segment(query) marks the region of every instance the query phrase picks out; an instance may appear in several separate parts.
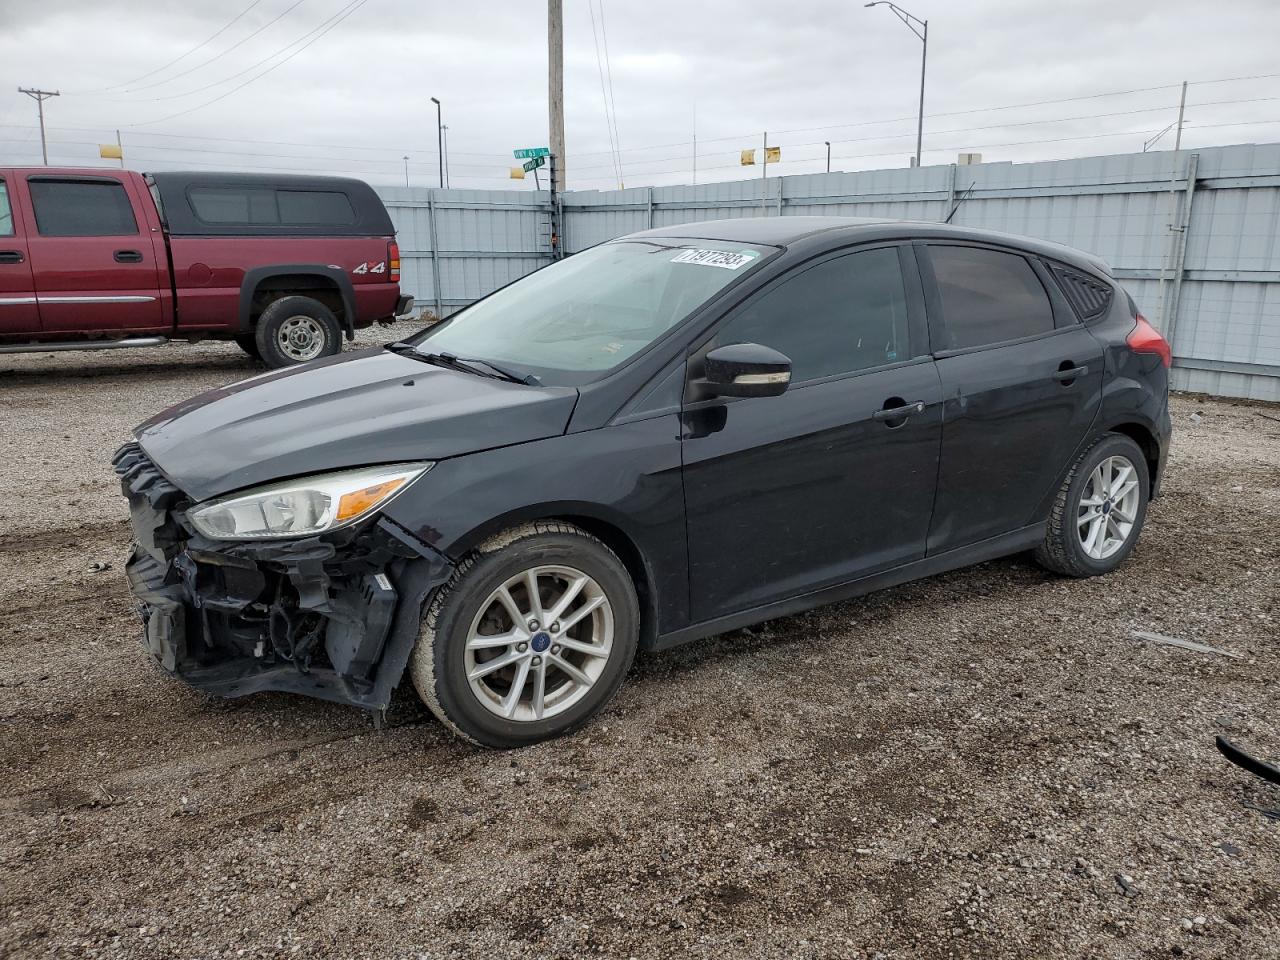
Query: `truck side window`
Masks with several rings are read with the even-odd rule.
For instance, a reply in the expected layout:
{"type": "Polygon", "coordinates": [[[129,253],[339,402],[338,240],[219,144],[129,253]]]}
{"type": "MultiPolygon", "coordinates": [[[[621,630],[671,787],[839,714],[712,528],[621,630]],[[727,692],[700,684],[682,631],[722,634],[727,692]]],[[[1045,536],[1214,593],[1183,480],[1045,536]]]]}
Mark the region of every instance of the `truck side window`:
{"type": "Polygon", "coordinates": [[[64,180],[32,178],[28,183],[38,231],[42,236],[77,237],[137,235],[138,227],[131,203],[122,183],[106,180],[64,180]]]}
{"type": "Polygon", "coordinates": [[[12,212],[5,182],[0,179],[0,236],[12,236],[15,232],[12,212]]]}

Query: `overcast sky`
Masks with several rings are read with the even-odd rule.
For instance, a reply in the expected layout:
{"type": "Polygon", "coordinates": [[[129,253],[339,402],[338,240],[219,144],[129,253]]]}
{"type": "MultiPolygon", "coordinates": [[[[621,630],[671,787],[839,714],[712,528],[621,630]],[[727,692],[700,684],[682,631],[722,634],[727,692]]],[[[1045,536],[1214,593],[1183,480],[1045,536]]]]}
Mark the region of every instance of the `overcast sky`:
{"type": "MultiPolygon", "coordinates": [[[[376,183],[403,183],[406,153],[413,185],[435,185],[437,173],[435,97],[443,100],[452,186],[532,189],[507,179],[512,147],[547,145],[546,16],[545,3],[424,0],[0,0],[0,165],[40,162],[35,103],[15,90],[20,86],[62,91],[46,105],[52,163],[99,165],[98,145],[122,133],[129,168],[247,168],[351,173],[376,183]]],[[[605,27],[623,179],[627,186],[691,182],[696,128],[698,182],[760,175],[739,165],[739,150],[758,145],[765,129],[782,150],[781,174],[821,171],[832,140],[832,170],[902,167],[914,151],[921,44],[885,5],[867,10],[861,0],[565,0],[565,92],[569,186],[606,189],[617,185],[604,106],[596,39],[605,27]]],[[[1275,0],[1036,0],[908,0],[911,12],[930,21],[924,164],[952,163],[958,151],[980,151],[986,160],[1019,161],[1140,151],[1144,140],[1176,120],[1180,81],[1191,79],[1183,146],[1280,141],[1280,3],[1275,0]]],[[[1156,148],[1173,146],[1170,131],[1156,148]]]]}

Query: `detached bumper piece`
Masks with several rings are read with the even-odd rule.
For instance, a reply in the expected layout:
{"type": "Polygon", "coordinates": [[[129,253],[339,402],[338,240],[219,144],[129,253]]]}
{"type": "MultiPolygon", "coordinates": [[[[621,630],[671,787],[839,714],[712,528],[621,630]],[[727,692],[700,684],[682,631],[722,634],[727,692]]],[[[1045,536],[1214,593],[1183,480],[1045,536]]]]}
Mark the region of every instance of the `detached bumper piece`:
{"type": "Polygon", "coordinates": [[[132,592],[140,600],[146,647],[162,668],[197,687],[227,697],[269,690],[295,692],[376,710],[388,707],[418,633],[420,614],[427,597],[452,574],[452,565],[444,556],[385,518],[327,535],[287,541],[214,542],[195,533],[184,521],[189,499],[160,472],[135,442],[119,449],[113,463],[129,502],[136,545],[126,569],[132,592]]]}

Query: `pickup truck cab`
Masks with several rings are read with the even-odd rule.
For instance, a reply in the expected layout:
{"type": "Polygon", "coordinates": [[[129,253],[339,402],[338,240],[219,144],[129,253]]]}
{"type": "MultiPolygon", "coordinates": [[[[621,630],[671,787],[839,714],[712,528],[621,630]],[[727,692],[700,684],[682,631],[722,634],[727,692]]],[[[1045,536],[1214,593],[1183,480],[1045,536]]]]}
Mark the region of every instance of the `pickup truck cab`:
{"type": "Polygon", "coordinates": [[[336,354],[357,329],[407,313],[413,304],[399,289],[399,253],[392,224],[380,199],[367,183],[348,178],[218,173],[160,173],[39,167],[0,169],[0,353],[155,345],[171,338],[232,340],[271,367],[282,367],[336,354]]]}

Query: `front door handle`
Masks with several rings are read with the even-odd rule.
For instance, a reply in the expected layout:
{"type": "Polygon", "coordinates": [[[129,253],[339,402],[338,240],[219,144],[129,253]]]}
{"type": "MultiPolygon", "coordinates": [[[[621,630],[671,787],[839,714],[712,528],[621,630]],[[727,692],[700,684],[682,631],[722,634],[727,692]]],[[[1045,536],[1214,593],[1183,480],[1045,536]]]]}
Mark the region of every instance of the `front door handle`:
{"type": "Polygon", "coordinates": [[[115,261],[121,263],[137,263],[142,262],[143,257],[141,252],[134,250],[119,250],[114,253],[115,261]]]}
{"type": "Polygon", "coordinates": [[[902,403],[892,406],[887,406],[874,412],[872,416],[876,421],[904,421],[912,415],[923,413],[926,407],[925,402],[921,401],[902,403]]]}
{"type": "Polygon", "coordinates": [[[24,257],[21,251],[13,250],[2,250],[0,253],[0,263],[7,264],[18,264],[24,262],[24,257]]]}
{"type": "Polygon", "coordinates": [[[1054,372],[1050,377],[1064,383],[1067,383],[1087,374],[1088,370],[1088,365],[1068,365],[1054,372]]]}

